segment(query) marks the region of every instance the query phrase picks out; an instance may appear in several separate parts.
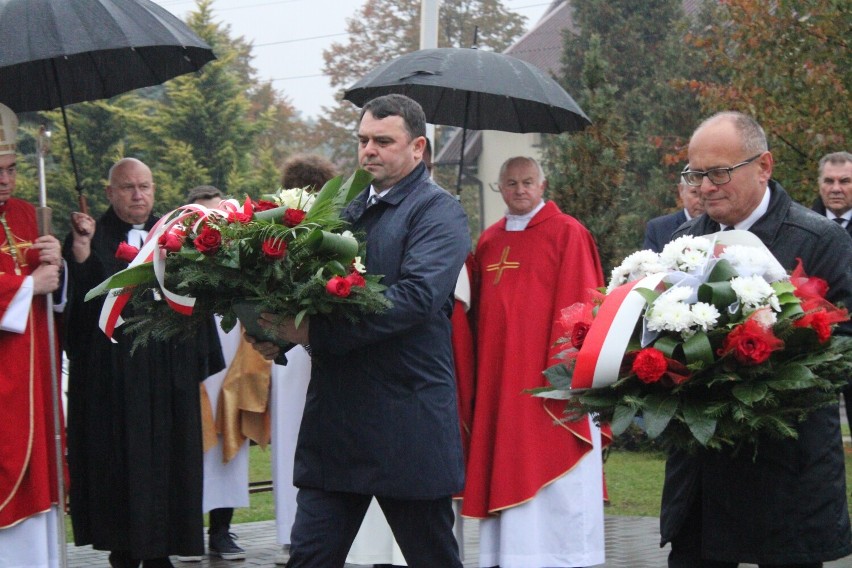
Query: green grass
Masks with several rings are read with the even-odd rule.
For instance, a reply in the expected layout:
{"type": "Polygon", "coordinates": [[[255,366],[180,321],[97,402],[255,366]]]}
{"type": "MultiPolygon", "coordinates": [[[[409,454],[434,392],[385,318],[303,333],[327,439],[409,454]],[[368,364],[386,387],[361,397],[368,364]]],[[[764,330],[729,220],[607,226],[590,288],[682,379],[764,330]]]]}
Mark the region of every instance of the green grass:
{"type": "MultiPolygon", "coordinates": [[[[662,488],[664,476],[665,454],[658,452],[638,452],[619,450],[611,450],[604,467],[610,502],[605,511],[606,515],[635,516],[659,516],[662,488]]],[[[274,503],[272,491],[250,494],[250,507],[235,509],[233,524],[270,520],[274,519],[274,503]]],[[[250,481],[271,481],[271,451],[252,446],[250,450],[250,481]]],[[[846,447],[846,458],[847,499],[850,510],[852,509],[852,448],[846,447]]],[[[66,517],[66,531],[68,542],[74,542],[71,530],[70,517],[66,517]]],[[[205,514],[205,527],[208,520],[205,514]]]]}

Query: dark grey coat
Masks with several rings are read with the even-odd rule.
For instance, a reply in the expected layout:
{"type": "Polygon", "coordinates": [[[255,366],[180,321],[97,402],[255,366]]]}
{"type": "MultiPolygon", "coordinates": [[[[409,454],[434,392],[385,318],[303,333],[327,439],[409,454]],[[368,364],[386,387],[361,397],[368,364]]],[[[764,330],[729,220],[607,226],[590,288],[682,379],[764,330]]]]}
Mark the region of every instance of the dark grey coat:
{"type": "Polygon", "coordinates": [[[671,239],[673,234],[681,225],[687,221],[686,215],[683,209],[674,213],[654,218],[647,222],[644,236],[643,249],[648,249],[660,253],[662,249],[671,239]]]}
{"type": "Polygon", "coordinates": [[[381,274],[393,307],[384,313],[364,318],[357,324],[330,317],[311,317],[310,328],[313,368],[296,453],[294,481],[296,486],[409,499],[433,499],[457,493],[463,486],[463,467],[450,335],[450,319],[453,289],[471,245],[466,216],[456,199],[432,182],[421,163],[379,202],[364,211],[367,191],[356,198],[344,213],[355,231],[365,231],[367,240],[366,266],[369,273],[381,274]]]}
{"type": "MultiPolygon", "coordinates": [[[[701,498],[704,556],[719,561],[777,564],[803,563],[833,560],[852,553],[852,535],[846,501],[844,459],[837,404],[814,412],[798,428],[799,440],[762,440],[755,462],[749,450],[733,456],[725,452],[703,452],[691,457],[681,452],[671,453],[667,462],[661,514],[662,543],[666,543],[678,534],[693,498],[701,498]]],[[[770,181],[771,198],[768,212],[749,229],[762,240],[785,268],[791,271],[800,257],[807,274],[824,278],[830,286],[828,299],[852,306],[852,243],[838,225],[792,201],[780,185],[770,181]]],[[[681,228],[673,237],[685,234],[700,235],[712,232],[709,217],[705,214],[681,228]]]]}

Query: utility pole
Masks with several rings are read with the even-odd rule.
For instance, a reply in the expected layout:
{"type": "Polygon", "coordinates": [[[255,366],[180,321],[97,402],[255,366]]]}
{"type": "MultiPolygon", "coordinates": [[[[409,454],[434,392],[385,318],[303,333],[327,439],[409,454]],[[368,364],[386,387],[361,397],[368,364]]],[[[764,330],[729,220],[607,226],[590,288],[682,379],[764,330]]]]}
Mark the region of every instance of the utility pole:
{"type": "MultiPolygon", "coordinates": [[[[438,17],[440,0],[421,0],[421,18],[420,41],[420,49],[438,48],[438,17]]],[[[434,133],[435,127],[431,124],[427,124],[426,129],[426,135],[432,143],[433,155],[437,152],[434,142],[434,133]]]]}

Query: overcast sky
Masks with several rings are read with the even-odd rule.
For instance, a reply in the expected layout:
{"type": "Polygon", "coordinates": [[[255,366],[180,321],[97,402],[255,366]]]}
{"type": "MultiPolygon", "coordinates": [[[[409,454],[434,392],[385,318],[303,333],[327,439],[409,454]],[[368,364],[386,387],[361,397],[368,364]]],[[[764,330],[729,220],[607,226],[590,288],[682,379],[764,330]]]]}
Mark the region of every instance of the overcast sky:
{"type": "MultiPolygon", "coordinates": [[[[254,45],[254,66],[258,71],[261,79],[273,81],[273,87],[287,96],[297,110],[307,117],[314,117],[321,113],[323,106],[330,106],[333,102],[334,92],[322,72],[323,64],[322,52],[332,43],[345,41],[346,19],[353,17],[366,0],[214,0],[213,7],[215,21],[230,26],[232,38],[242,36],[254,45]]],[[[504,0],[504,6],[526,17],[528,27],[536,23],[551,2],[547,0],[504,0]]],[[[153,0],[182,19],[195,7],[195,0],[153,0]]]]}

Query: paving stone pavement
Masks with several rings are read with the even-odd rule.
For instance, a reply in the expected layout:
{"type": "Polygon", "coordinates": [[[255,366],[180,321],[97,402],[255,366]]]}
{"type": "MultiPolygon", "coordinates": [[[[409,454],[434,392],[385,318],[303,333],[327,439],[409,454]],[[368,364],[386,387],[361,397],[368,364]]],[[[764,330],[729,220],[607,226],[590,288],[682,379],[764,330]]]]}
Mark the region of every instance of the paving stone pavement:
{"type": "MultiPolygon", "coordinates": [[[[606,562],[599,568],[665,568],[669,545],[662,549],[659,546],[659,519],[654,517],[605,516],[606,562]]],[[[204,557],[202,562],[182,563],[172,558],[176,568],[227,568],[274,567],[274,558],[279,549],[273,520],[235,525],[231,529],[239,538],[238,543],[248,552],[245,561],[226,561],[216,557],[204,557]]],[[[89,547],[68,546],[68,568],[93,568],[108,567],[107,553],[93,550],[89,547]]],[[[477,567],[478,545],[479,539],[478,526],[475,521],[465,521],[464,566],[468,568],[477,567]]],[[[826,563],[824,568],[852,568],[852,557],[846,559],[826,563]]],[[[751,564],[742,564],[741,568],[756,568],[751,564]]],[[[359,568],[347,563],[346,568],[359,568]]]]}

